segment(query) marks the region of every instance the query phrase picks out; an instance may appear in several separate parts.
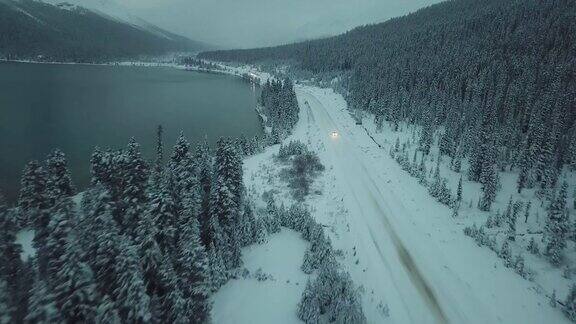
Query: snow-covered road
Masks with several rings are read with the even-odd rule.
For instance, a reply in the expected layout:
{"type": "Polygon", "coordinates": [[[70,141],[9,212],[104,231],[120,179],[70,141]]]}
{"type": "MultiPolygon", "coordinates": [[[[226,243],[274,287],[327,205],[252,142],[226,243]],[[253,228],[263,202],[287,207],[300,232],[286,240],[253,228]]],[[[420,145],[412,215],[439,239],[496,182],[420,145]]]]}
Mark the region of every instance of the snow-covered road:
{"type": "MultiPolygon", "coordinates": [[[[450,216],[450,211],[436,202],[387,155],[349,115],[342,98],[333,91],[298,85],[297,94],[302,112],[300,123],[306,125],[298,128],[295,136],[324,147],[319,154],[334,177],[348,213],[348,231],[332,238],[337,248],[353,244],[364,267],[355,266],[355,258],[345,261],[345,266],[357,284],[363,285],[366,290],[372,290],[372,295],[382,297],[390,308],[391,322],[399,323],[562,323],[567,321],[559,311],[549,307],[545,298],[534,292],[533,285],[503,266],[491,252],[476,246],[471,239],[465,237],[450,216]],[[340,136],[330,136],[335,130],[340,136]],[[320,139],[314,139],[312,135],[319,135],[320,139]]],[[[381,322],[379,318],[367,311],[369,322],[381,322]]]]}

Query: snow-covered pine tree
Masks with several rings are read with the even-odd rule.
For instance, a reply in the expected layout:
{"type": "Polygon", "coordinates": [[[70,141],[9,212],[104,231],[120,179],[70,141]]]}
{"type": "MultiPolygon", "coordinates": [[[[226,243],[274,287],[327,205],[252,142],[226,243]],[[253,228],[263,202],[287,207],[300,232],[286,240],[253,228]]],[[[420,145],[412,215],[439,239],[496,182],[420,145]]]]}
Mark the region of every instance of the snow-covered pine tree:
{"type": "Polygon", "coordinates": [[[212,292],[216,292],[228,279],[228,277],[225,265],[221,255],[212,242],[208,250],[209,270],[210,287],[212,292]]]}
{"type": "Polygon", "coordinates": [[[238,268],[242,266],[242,262],[241,247],[237,234],[236,236],[233,236],[229,237],[229,241],[228,245],[229,247],[229,251],[227,254],[230,258],[230,260],[225,260],[225,263],[227,267],[227,269],[233,269],[238,268]]]}
{"type": "Polygon", "coordinates": [[[543,115],[546,121],[545,125],[548,126],[546,134],[541,139],[537,156],[536,154],[535,173],[537,178],[540,182],[540,188],[542,189],[553,188],[556,184],[558,173],[556,169],[556,147],[559,136],[558,131],[558,118],[554,116],[547,116],[543,115]]]}
{"type": "Polygon", "coordinates": [[[160,266],[163,261],[163,256],[159,246],[155,238],[157,233],[157,230],[155,226],[155,220],[148,217],[143,217],[139,222],[135,239],[139,253],[141,265],[148,295],[152,297],[152,300],[161,290],[161,285],[159,276],[160,270],[160,266]]]}
{"type": "Polygon", "coordinates": [[[51,154],[50,154],[46,162],[47,178],[47,192],[50,203],[51,206],[55,205],[57,201],[63,198],[72,196],[75,191],[72,182],[65,154],[61,150],[57,149],[51,154]]]}
{"type": "Polygon", "coordinates": [[[10,297],[8,293],[7,286],[5,282],[1,277],[0,280],[0,324],[9,324],[12,322],[11,315],[10,302],[10,297]]]}
{"type": "Polygon", "coordinates": [[[244,211],[241,216],[239,227],[239,234],[240,246],[244,247],[249,245],[255,243],[255,235],[256,219],[252,208],[249,204],[245,204],[244,211]]]}
{"type": "Polygon", "coordinates": [[[173,198],[173,190],[174,188],[172,178],[169,176],[163,183],[158,191],[151,193],[149,208],[146,213],[147,217],[155,222],[155,227],[157,230],[155,238],[163,254],[171,255],[176,252],[178,216],[178,212],[176,204],[173,198]]]}
{"type": "Polygon", "coordinates": [[[360,295],[354,286],[349,274],[347,273],[340,273],[341,277],[343,277],[340,281],[338,289],[339,295],[337,295],[330,308],[330,312],[328,314],[330,319],[337,323],[367,323],[367,320],[363,312],[360,300],[360,295]]]}
{"type": "Polygon", "coordinates": [[[225,251],[228,247],[228,237],[226,233],[220,224],[220,222],[218,219],[218,215],[212,213],[209,223],[208,234],[209,246],[212,244],[219,251],[225,251]]]}
{"type": "Polygon", "coordinates": [[[576,171],[576,131],[572,131],[572,138],[567,152],[566,153],[566,160],[568,161],[568,165],[571,171],[576,171]]]}
{"type": "Polygon", "coordinates": [[[93,152],[90,161],[91,183],[92,185],[101,184],[108,188],[112,194],[114,199],[117,199],[120,194],[122,182],[120,178],[120,165],[123,161],[123,155],[121,151],[113,152],[109,150],[104,152],[98,147],[96,147],[93,152]]]}
{"type": "Polygon", "coordinates": [[[268,234],[264,220],[262,218],[258,218],[256,219],[255,232],[255,242],[258,244],[263,244],[267,242],[268,238],[268,234]]]}
{"type": "Polygon", "coordinates": [[[447,184],[447,179],[442,177],[438,188],[438,193],[437,200],[441,203],[447,206],[451,206],[453,202],[452,194],[447,184]]]}
{"type": "Polygon", "coordinates": [[[20,256],[23,248],[16,242],[16,227],[11,218],[0,214],[0,261],[0,280],[4,280],[6,287],[6,291],[9,297],[9,304],[10,316],[14,322],[21,322],[26,313],[27,301],[27,292],[31,278],[25,277],[28,273],[26,264],[22,261],[20,256]]]}
{"type": "Polygon", "coordinates": [[[544,231],[545,248],[544,252],[545,254],[553,265],[559,265],[562,259],[562,254],[566,244],[568,229],[568,216],[566,210],[566,206],[567,190],[568,186],[566,182],[564,182],[557,196],[549,207],[548,214],[544,231]]]}
{"type": "Polygon", "coordinates": [[[445,130],[441,137],[439,144],[439,149],[441,154],[446,155],[454,159],[459,145],[459,139],[461,138],[459,122],[460,117],[459,112],[455,109],[448,114],[445,126],[445,130]]]}
{"type": "Polygon", "coordinates": [[[147,192],[148,186],[149,172],[147,163],[141,155],[139,144],[132,137],[125,152],[121,157],[119,180],[120,179],[122,183],[121,188],[121,203],[122,208],[120,212],[120,216],[121,224],[124,230],[133,235],[139,220],[143,216],[145,205],[148,201],[147,192]]]}
{"type": "Polygon", "coordinates": [[[545,128],[542,126],[547,124],[547,120],[549,117],[545,115],[549,112],[549,108],[545,104],[541,109],[533,111],[530,117],[530,121],[528,133],[528,142],[530,143],[529,152],[531,169],[529,182],[531,185],[541,182],[543,176],[543,172],[547,158],[546,159],[545,144],[546,139],[545,128]]]}
{"type": "Polygon", "coordinates": [[[305,273],[309,274],[323,266],[323,265],[334,261],[332,246],[329,238],[325,234],[321,224],[316,224],[312,227],[310,243],[309,249],[305,252],[304,260],[301,268],[305,273]]]}
{"type": "Polygon", "coordinates": [[[164,318],[163,322],[167,323],[180,324],[184,324],[195,323],[194,318],[194,311],[193,302],[189,299],[184,298],[182,292],[178,289],[169,289],[167,294],[164,299],[164,318]]]}
{"type": "Polygon", "coordinates": [[[300,233],[304,233],[310,221],[312,221],[309,210],[303,206],[299,204],[293,204],[285,214],[287,215],[283,219],[282,227],[283,226],[290,228],[300,233]]]}
{"type": "Polygon", "coordinates": [[[457,151],[456,149],[456,154],[453,160],[452,166],[452,170],[455,172],[460,173],[461,171],[463,156],[464,155],[462,146],[458,146],[457,151]]]}
{"type": "Polygon", "coordinates": [[[105,154],[99,147],[95,147],[90,159],[90,164],[91,184],[94,185],[99,184],[97,183],[105,184],[108,182],[104,180],[104,175],[106,171],[105,160],[105,154]]]}
{"type": "Polygon", "coordinates": [[[504,264],[506,267],[510,267],[512,263],[512,255],[510,247],[508,241],[505,241],[502,245],[500,250],[498,254],[498,256],[504,260],[504,264]]]}
{"type": "Polygon", "coordinates": [[[241,205],[244,191],[243,184],[243,178],[242,161],[238,153],[229,139],[218,139],[214,169],[216,181],[220,180],[223,181],[233,195],[234,201],[239,208],[241,205]]]}
{"type": "Polygon", "coordinates": [[[159,265],[158,277],[159,289],[156,293],[158,296],[161,303],[162,314],[161,317],[163,323],[189,323],[193,317],[193,310],[191,300],[185,298],[178,284],[178,277],[172,266],[172,263],[167,256],[163,256],[163,258],[159,265]]]}
{"type": "Polygon", "coordinates": [[[49,207],[49,201],[47,189],[47,174],[44,168],[36,161],[30,161],[24,169],[21,181],[21,188],[18,203],[22,219],[20,224],[18,225],[23,227],[34,224],[38,222],[42,223],[40,227],[45,226],[42,214],[42,211],[49,207]]]}
{"type": "MultiPolygon", "coordinates": [[[[88,202],[84,203],[86,216],[83,221],[88,224],[84,224],[83,240],[87,241],[84,245],[87,250],[86,262],[91,266],[101,296],[110,296],[114,313],[101,314],[98,316],[118,316],[123,322],[140,323],[149,321],[151,317],[149,297],[146,293],[146,287],[141,269],[138,253],[131,240],[119,232],[119,228],[112,215],[113,207],[110,193],[102,186],[97,186],[83,194],[88,202]]],[[[108,312],[107,307],[100,302],[98,312],[102,312],[102,306],[108,312]]]]}
{"type": "MultiPolygon", "coordinates": [[[[96,323],[119,324],[123,323],[114,304],[108,297],[109,296],[105,296],[100,300],[96,309],[95,322],[96,323]]],[[[138,322],[133,322],[136,323],[138,322]]]]}
{"type": "Polygon", "coordinates": [[[499,178],[495,163],[494,157],[491,153],[487,153],[484,160],[481,174],[480,179],[481,184],[482,182],[482,191],[483,195],[479,203],[480,210],[486,211],[490,210],[493,203],[495,201],[499,185],[499,178]]]}
{"type": "Polygon", "coordinates": [[[28,313],[25,318],[24,322],[27,324],[46,324],[59,323],[63,322],[55,303],[55,298],[52,292],[48,290],[45,279],[43,280],[37,276],[34,281],[34,283],[30,292],[30,297],[28,309],[28,313]]]}
{"type": "Polygon", "coordinates": [[[419,142],[419,150],[423,152],[423,155],[428,155],[430,152],[431,147],[433,142],[434,128],[433,122],[429,116],[427,115],[423,122],[424,122],[419,142]]]}
{"type": "Polygon", "coordinates": [[[483,184],[487,182],[485,177],[490,176],[489,171],[490,167],[493,167],[496,161],[496,150],[493,135],[494,131],[494,109],[489,108],[489,112],[484,115],[481,122],[476,131],[477,136],[474,138],[475,143],[470,153],[469,162],[470,166],[468,172],[469,180],[482,183],[483,184]]]}
{"type": "Polygon", "coordinates": [[[244,135],[242,134],[240,137],[234,138],[233,143],[233,145],[236,150],[241,157],[243,157],[248,155],[246,151],[245,152],[246,144],[246,139],[244,135]]]}
{"type": "Polygon", "coordinates": [[[315,281],[311,284],[311,288],[306,297],[313,302],[313,298],[316,298],[320,307],[320,313],[326,322],[347,323],[366,323],[366,319],[361,307],[360,296],[358,292],[355,288],[349,274],[339,271],[336,262],[326,262],[319,270],[315,281]]]}
{"type": "Polygon", "coordinates": [[[239,223],[238,217],[239,212],[234,195],[227,185],[225,177],[219,176],[214,184],[213,195],[211,205],[212,207],[211,216],[216,218],[223,235],[221,243],[213,242],[223,256],[227,269],[232,269],[237,267],[241,264],[240,254],[238,241],[239,233],[238,227],[239,223]],[[220,246],[223,242],[224,246],[220,246]]]}
{"type": "Polygon", "coordinates": [[[210,149],[206,137],[203,142],[198,147],[196,151],[195,161],[200,189],[200,209],[198,219],[199,219],[201,239],[205,247],[208,246],[210,242],[209,236],[210,238],[209,230],[210,226],[211,210],[210,202],[212,195],[213,167],[212,162],[212,157],[210,154],[210,149]]]}
{"type": "Polygon", "coordinates": [[[98,296],[92,272],[88,265],[81,261],[81,257],[76,236],[74,221],[76,219],[74,202],[69,198],[63,198],[55,207],[48,229],[49,234],[46,248],[48,259],[48,266],[46,275],[48,279],[49,288],[54,294],[57,307],[64,321],[73,323],[84,322],[90,322],[94,320],[98,296]]]}
{"type": "Polygon", "coordinates": [[[163,129],[162,125],[158,125],[156,134],[157,136],[156,154],[155,165],[155,171],[157,175],[158,176],[162,174],[163,172],[164,153],[163,144],[163,129]]]}
{"type": "Polygon", "coordinates": [[[140,256],[140,263],[142,268],[148,296],[150,296],[150,310],[151,320],[156,319],[162,321],[175,322],[178,317],[178,312],[182,311],[181,315],[191,319],[191,312],[186,308],[179,307],[186,304],[182,300],[182,294],[178,285],[178,279],[172,265],[170,258],[162,253],[155,239],[157,231],[154,225],[154,220],[147,217],[142,217],[138,225],[136,239],[140,256]]]}
{"type": "Polygon", "coordinates": [[[280,232],[281,228],[280,219],[274,215],[269,214],[261,217],[265,224],[266,225],[266,229],[268,233],[273,234],[280,232]]]}
{"type": "Polygon", "coordinates": [[[151,171],[149,176],[150,186],[149,190],[152,191],[156,190],[160,187],[162,180],[164,176],[165,169],[164,160],[164,140],[163,138],[164,134],[164,130],[162,125],[158,125],[156,129],[156,144],[155,157],[153,163],[151,167],[151,171]]]}
{"type": "Polygon", "coordinates": [[[319,301],[314,291],[315,288],[310,279],[308,279],[306,287],[298,304],[298,318],[305,323],[310,324],[315,324],[320,322],[320,306],[319,301]]]}
{"type": "Polygon", "coordinates": [[[521,156],[519,164],[520,164],[520,170],[517,182],[517,192],[520,194],[524,188],[526,188],[528,184],[530,173],[531,164],[530,163],[530,146],[526,139],[523,144],[524,148],[521,156]]]}
{"type": "Polygon", "coordinates": [[[511,196],[508,203],[505,215],[505,218],[507,226],[507,239],[511,241],[515,240],[516,233],[516,229],[517,213],[513,213],[513,207],[512,196],[511,196]]]}
{"type": "Polygon", "coordinates": [[[119,242],[120,253],[116,258],[116,262],[112,270],[116,273],[113,295],[115,300],[115,307],[121,320],[128,323],[144,323],[149,322],[151,318],[150,305],[150,299],[146,292],[146,285],[140,267],[136,248],[129,243],[127,238],[123,237],[119,237],[119,242]]]}
{"type": "Polygon", "coordinates": [[[428,189],[431,196],[435,198],[438,198],[441,184],[440,169],[440,156],[438,156],[436,163],[436,165],[434,171],[433,180],[428,189]]]}
{"type": "Polygon", "coordinates": [[[187,222],[181,222],[179,225],[178,256],[177,254],[176,268],[184,298],[192,299],[194,309],[193,318],[190,318],[191,323],[209,323],[211,306],[209,300],[210,290],[211,292],[210,281],[209,260],[205,249],[201,242],[200,237],[199,225],[196,217],[190,216],[187,222]]]}
{"type": "Polygon", "coordinates": [[[187,200],[186,205],[187,208],[192,208],[191,212],[196,215],[199,209],[200,190],[195,168],[193,157],[190,150],[190,145],[183,133],[181,133],[174,147],[172,156],[171,156],[168,167],[171,184],[170,184],[174,202],[176,206],[178,213],[182,213],[184,206],[184,200],[187,200]]]}

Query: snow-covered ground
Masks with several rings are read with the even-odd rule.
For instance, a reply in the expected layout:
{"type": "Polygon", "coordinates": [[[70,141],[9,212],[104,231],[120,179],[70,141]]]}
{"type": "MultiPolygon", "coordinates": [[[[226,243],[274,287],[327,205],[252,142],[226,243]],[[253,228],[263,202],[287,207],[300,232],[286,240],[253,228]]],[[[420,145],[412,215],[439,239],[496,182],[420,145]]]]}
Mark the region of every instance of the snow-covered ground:
{"type": "Polygon", "coordinates": [[[16,243],[20,244],[22,248],[21,257],[22,261],[27,261],[29,257],[35,256],[36,251],[33,245],[33,241],[35,233],[34,230],[30,230],[26,229],[18,232],[16,236],[16,243]]]}
{"type": "MultiPolygon", "coordinates": [[[[325,225],[335,248],[341,251],[339,260],[362,290],[364,310],[369,323],[495,323],[568,323],[560,310],[551,307],[539,284],[525,280],[510,269],[489,249],[477,246],[473,240],[463,234],[464,221],[451,219],[451,209],[435,201],[423,186],[401,169],[388,153],[396,138],[386,133],[378,134],[382,149],[372,140],[363,126],[356,125],[347,108],[344,99],[332,90],[300,85],[296,89],[301,110],[300,119],[292,136],[286,140],[299,139],[318,153],[326,169],[313,186],[313,193],[305,200],[317,221],[325,225]],[[338,132],[339,136],[331,137],[333,131],[338,132]],[[386,304],[390,309],[387,317],[386,304]]],[[[245,179],[249,193],[262,204],[261,194],[273,190],[278,201],[290,205],[292,200],[287,186],[280,178],[281,163],[274,158],[279,146],[272,146],[263,153],[245,160],[245,179]]],[[[244,296],[250,296],[257,286],[246,285],[244,296]]],[[[216,299],[216,305],[220,304],[220,292],[216,299]]]]}
{"type": "Polygon", "coordinates": [[[302,272],[300,268],[308,243],[301,238],[299,233],[283,227],[280,233],[271,236],[266,244],[252,245],[243,249],[242,254],[244,266],[251,274],[248,278],[232,279],[215,294],[212,314],[214,323],[250,324],[257,323],[300,323],[296,313],[296,308],[306,284],[308,276],[302,272]],[[253,277],[259,270],[266,275],[270,275],[271,279],[260,281],[253,277]]]}

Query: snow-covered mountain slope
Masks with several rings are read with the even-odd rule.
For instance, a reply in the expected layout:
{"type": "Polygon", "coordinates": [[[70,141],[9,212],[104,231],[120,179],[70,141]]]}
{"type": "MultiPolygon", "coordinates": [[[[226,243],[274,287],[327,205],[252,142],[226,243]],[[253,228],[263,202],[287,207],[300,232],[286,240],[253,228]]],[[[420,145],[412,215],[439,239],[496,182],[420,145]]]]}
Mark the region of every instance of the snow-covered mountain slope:
{"type": "Polygon", "coordinates": [[[172,40],[177,37],[177,36],[150,23],[130,13],[130,10],[115,0],[43,0],[43,2],[57,6],[63,9],[67,9],[71,10],[79,7],[87,9],[119,22],[129,24],[135,27],[154,34],[160,37],[172,40]]]}
{"type": "Polygon", "coordinates": [[[52,3],[26,0],[0,0],[0,28],[3,32],[0,36],[0,57],[23,59],[39,59],[57,61],[71,61],[84,62],[107,61],[136,57],[142,55],[160,55],[170,52],[184,51],[191,52],[201,50],[205,45],[171,33],[132,16],[120,7],[116,7],[104,0],[100,0],[101,5],[86,7],[67,2],[52,3]]]}

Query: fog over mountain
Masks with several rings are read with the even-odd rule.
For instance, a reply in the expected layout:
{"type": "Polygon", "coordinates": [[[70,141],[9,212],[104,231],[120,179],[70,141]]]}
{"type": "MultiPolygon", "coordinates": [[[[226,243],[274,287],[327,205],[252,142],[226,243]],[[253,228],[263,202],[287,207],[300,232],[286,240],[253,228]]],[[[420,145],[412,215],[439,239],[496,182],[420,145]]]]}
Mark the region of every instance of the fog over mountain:
{"type": "MultiPolygon", "coordinates": [[[[403,15],[439,1],[435,0],[295,0],[288,1],[270,0],[101,0],[69,0],[68,2],[79,3],[87,7],[94,6],[112,11],[126,9],[133,15],[166,29],[193,39],[228,48],[246,48],[273,45],[338,34],[359,25],[383,21],[393,17],[403,15]]],[[[60,0],[49,0],[53,2],[60,0]]]]}

